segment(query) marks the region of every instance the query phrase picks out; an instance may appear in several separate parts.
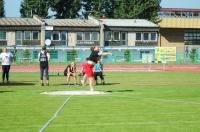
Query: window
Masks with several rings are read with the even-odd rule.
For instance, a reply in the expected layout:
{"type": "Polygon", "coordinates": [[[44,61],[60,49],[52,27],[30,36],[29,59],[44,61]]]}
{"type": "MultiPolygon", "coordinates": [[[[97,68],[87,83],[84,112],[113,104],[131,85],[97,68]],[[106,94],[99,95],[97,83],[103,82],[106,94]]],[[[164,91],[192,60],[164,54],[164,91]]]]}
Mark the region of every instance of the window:
{"type": "Polygon", "coordinates": [[[24,40],[31,40],[31,31],[25,31],[24,34],[24,40]]]}
{"type": "Polygon", "coordinates": [[[121,41],[122,45],[126,45],[126,32],[122,32],[121,35],[121,41]]]}
{"type": "Polygon", "coordinates": [[[58,31],[54,31],[52,35],[53,38],[51,39],[56,40],[60,40],[60,33],[58,31]]]}
{"type": "Polygon", "coordinates": [[[119,37],[120,33],[118,32],[113,32],[113,37],[115,41],[119,41],[120,39],[120,35],[119,37]]]}
{"type": "Polygon", "coordinates": [[[17,31],[16,34],[16,39],[18,40],[22,40],[22,31],[17,31]]]}
{"type": "Polygon", "coordinates": [[[181,12],[175,12],[175,16],[177,17],[181,17],[181,12]]]}
{"type": "Polygon", "coordinates": [[[149,40],[149,33],[143,33],[143,40],[149,40]]]}
{"type": "Polygon", "coordinates": [[[123,32],[121,34],[121,39],[122,41],[126,41],[126,34],[127,33],[123,32]]]}
{"type": "Polygon", "coordinates": [[[86,37],[84,37],[86,41],[90,41],[91,40],[90,36],[90,32],[85,32],[84,36],[86,37]]]}
{"type": "Polygon", "coordinates": [[[187,13],[186,12],[182,12],[182,16],[185,17],[187,16],[187,13]]]}
{"type": "Polygon", "coordinates": [[[200,45],[200,30],[186,30],[184,34],[184,40],[186,45],[200,45]]]}
{"type": "Polygon", "coordinates": [[[66,41],[66,32],[61,32],[61,40],[66,41]]]}
{"type": "Polygon", "coordinates": [[[45,39],[50,39],[51,41],[51,33],[52,35],[51,31],[46,31],[45,34],[45,39]]]}
{"type": "Polygon", "coordinates": [[[34,31],[33,30],[32,35],[33,40],[39,40],[39,32],[38,31],[34,31]]]}
{"type": "Polygon", "coordinates": [[[98,32],[92,32],[91,37],[92,35],[91,40],[93,41],[97,41],[98,39],[98,32]]]}
{"type": "Polygon", "coordinates": [[[156,41],[157,39],[157,34],[155,33],[151,33],[151,39],[152,41],[156,41]]]}
{"type": "Polygon", "coordinates": [[[0,31],[0,40],[6,40],[6,32],[4,31],[0,31]]]}
{"type": "Polygon", "coordinates": [[[77,32],[77,40],[82,41],[83,39],[83,33],[81,32],[77,32]]]}
{"type": "Polygon", "coordinates": [[[111,33],[112,32],[109,31],[105,32],[105,41],[110,41],[112,39],[111,34],[111,33]]]}
{"type": "Polygon", "coordinates": [[[136,33],[136,39],[137,41],[141,41],[142,39],[141,35],[142,37],[142,33],[136,33]]]}
{"type": "Polygon", "coordinates": [[[22,45],[22,31],[17,31],[16,34],[16,45],[22,45]]]}

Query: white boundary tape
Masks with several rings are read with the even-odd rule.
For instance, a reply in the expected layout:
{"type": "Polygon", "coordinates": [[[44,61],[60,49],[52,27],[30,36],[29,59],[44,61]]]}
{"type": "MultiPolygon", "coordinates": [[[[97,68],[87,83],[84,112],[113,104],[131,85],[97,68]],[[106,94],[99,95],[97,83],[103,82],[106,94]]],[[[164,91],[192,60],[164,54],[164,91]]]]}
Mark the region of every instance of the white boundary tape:
{"type": "Polygon", "coordinates": [[[138,100],[138,99],[143,100],[141,99],[146,100],[153,100],[163,102],[167,102],[180,103],[187,104],[191,105],[189,104],[196,105],[200,105],[200,103],[199,102],[187,101],[182,100],[178,100],[174,99],[176,100],[170,99],[166,99],[152,98],[147,98],[149,97],[145,98],[139,97],[125,96],[121,95],[123,96],[119,95],[120,96],[116,95],[108,95],[110,96],[117,97],[128,98],[138,100]]]}
{"type": "Polygon", "coordinates": [[[46,125],[42,125],[44,126],[39,130],[39,132],[43,132],[48,126],[57,116],[62,109],[69,100],[71,99],[72,95],[68,97],[57,110],[54,114],[45,124],[46,125]]]}

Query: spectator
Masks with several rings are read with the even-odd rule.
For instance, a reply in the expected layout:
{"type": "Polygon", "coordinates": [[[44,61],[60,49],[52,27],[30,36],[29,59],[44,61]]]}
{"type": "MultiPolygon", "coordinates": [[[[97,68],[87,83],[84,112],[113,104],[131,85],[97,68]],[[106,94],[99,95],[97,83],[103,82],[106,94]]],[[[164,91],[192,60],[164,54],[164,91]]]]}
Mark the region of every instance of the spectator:
{"type": "Polygon", "coordinates": [[[11,63],[13,56],[10,52],[8,52],[7,48],[3,48],[3,52],[0,54],[0,58],[2,63],[2,82],[4,85],[5,81],[5,76],[8,84],[9,82],[9,73],[11,65],[11,63]]]}
{"type": "Polygon", "coordinates": [[[74,77],[74,85],[77,85],[77,81],[76,70],[76,66],[74,62],[71,62],[71,64],[67,66],[66,70],[67,74],[66,72],[67,78],[67,84],[69,84],[70,78],[71,76],[74,77]]]}
{"type": "Polygon", "coordinates": [[[43,79],[44,73],[45,71],[46,81],[46,85],[49,86],[49,63],[48,63],[50,59],[50,55],[49,54],[46,50],[46,48],[47,47],[43,46],[41,51],[38,55],[38,59],[40,63],[40,74],[41,86],[44,86],[43,79]]]}
{"type": "Polygon", "coordinates": [[[103,75],[103,65],[99,59],[98,61],[94,66],[94,77],[96,84],[97,85],[98,85],[98,81],[97,77],[99,76],[101,79],[101,84],[105,84],[104,78],[103,75]]]}

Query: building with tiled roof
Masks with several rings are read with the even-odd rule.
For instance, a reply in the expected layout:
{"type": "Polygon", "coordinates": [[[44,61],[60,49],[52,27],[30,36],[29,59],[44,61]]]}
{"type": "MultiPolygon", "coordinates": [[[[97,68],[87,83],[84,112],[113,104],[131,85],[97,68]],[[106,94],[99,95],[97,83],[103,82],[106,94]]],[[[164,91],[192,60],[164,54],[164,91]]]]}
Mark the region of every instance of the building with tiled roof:
{"type": "Polygon", "coordinates": [[[178,51],[184,55],[185,53],[185,57],[188,58],[190,50],[194,48],[200,48],[200,9],[195,9],[177,8],[161,8],[160,12],[157,14],[160,16],[161,20],[159,23],[160,29],[160,33],[161,39],[160,37],[159,45],[163,47],[164,46],[170,47],[172,46],[177,47],[178,51]]]}

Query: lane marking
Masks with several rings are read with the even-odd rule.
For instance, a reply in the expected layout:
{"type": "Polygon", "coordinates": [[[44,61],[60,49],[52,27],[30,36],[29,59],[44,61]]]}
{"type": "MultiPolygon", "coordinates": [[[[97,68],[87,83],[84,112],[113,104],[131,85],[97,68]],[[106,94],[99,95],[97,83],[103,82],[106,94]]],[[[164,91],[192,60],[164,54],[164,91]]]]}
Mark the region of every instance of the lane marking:
{"type": "Polygon", "coordinates": [[[43,132],[49,125],[57,116],[62,109],[69,100],[71,99],[72,95],[68,97],[57,110],[54,114],[43,126],[39,131],[39,132],[43,132]]]}
{"type": "Polygon", "coordinates": [[[119,95],[121,96],[115,95],[107,95],[110,96],[117,97],[128,98],[138,100],[138,99],[142,100],[140,99],[149,100],[153,100],[165,102],[169,102],[180,103],[187,104],[200,105],[200,102],[187,101],[181,100],[173,100],[167,99],[153,98],[143,97],[145,98],[139,97],[125,96],[123,96],[119,95]]]}

